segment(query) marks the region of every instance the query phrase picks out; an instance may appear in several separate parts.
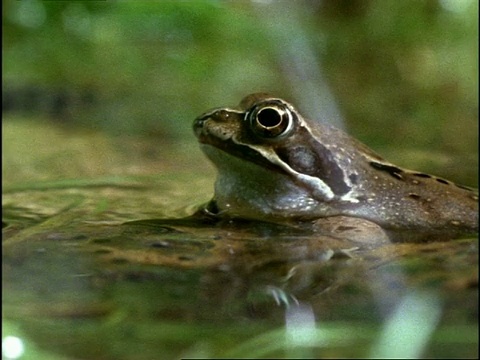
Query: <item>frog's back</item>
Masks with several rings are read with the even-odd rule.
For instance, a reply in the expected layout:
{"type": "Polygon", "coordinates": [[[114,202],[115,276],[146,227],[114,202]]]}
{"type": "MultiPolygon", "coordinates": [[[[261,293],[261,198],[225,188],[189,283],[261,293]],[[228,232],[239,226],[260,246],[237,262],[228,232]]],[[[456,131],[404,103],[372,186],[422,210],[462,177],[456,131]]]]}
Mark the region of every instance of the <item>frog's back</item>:
{"type": "Polygon", "coordinates": [[[336,200],[337,205],[333,206],[338,214],[362,217],[375,222],[387,229],[420,231],[424,233],[452,235],[466,233],[478,233],[478,191],[435,176],[416,171],[407,170],[397,166],[385,160],[367,146],[346,134],[342,131],[328,125],[320,124],[313,124],[312,130],[332,152],[336,154],[336,161],[345,172],[344,178],[349,181],[350,193],[336,200]]]}
{"type": "Polygon", "coordinates": [[[407,229],[441,235],[469,234],[478,232],[478,191],[457,185],[449,181],[427,174],[405,170],[397,171],[400,169],[395,167],[395,172],[388,166],[383,174],[379,173],[375,182],[364,186],[369,197],[361,200],[363,207],[357,212],[387,228],[396,230],[407,229]]]}

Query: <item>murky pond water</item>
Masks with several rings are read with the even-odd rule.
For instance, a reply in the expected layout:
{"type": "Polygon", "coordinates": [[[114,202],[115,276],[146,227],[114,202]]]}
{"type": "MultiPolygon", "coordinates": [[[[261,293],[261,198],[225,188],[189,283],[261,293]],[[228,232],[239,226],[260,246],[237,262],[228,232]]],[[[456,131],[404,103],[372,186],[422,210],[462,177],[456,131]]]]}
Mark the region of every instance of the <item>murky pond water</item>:
{"type": "Polygon", "coordinates": [[[3,194],[3,307],[4,333],[22,340],[25,347],[24,359],[160,359],[198,357],[314,357],[424,356],[435,357],[476,357],[478,328],[478,240],[471,238],[420,244],[363,244],[319,237],[301,229],[262,223],[231,221],[216,223],[200,218],[185,218],[194,212],[196,206],[211,195],[213,174],[203,170],[204,163],[194,166],[195,158],[186,170],[172,167],[151,175],[104,178],[95,175],[89,180],[52,180],[27,184],[10,181],[3,194]]]}
{"type": "MultiPolygon", "coordinates": [[[[182,179],[168,185],[159,179],[156,185],[130,187],[102,186],[15,192],[4,196],[3,290],[4,320],[16,326],[22,337],[36,344],[43,352],[81,359],[143,359],[200,356],[208,357],[303,356],[369,356],[376,347],[390,320],[404,306],[402,317],[412,327],[426,326],[432,334],[421,354],[431,356],[475,356],[478,307],[478,244],[476,239],[423,244],[386,244],[376,247],[321,240],[296,229],[265,224],[238,222],[211,224],[197,220],[162,220],[151,216],[159,189],[178,186],[182,179]],[[109,198],[110,205],[101,205],[104,198],[109,198]],[[124,198],[124,207],[118,204],[124,198]]],[[[406,341],[401,333],[395,333],[390,341],[406,341]]]]}

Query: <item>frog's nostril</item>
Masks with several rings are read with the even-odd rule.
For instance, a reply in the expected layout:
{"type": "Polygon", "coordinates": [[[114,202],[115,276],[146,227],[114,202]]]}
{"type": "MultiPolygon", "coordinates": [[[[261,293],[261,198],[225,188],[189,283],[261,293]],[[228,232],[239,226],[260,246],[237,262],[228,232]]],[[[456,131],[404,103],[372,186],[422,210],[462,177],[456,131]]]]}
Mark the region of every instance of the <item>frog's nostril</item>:
{"type": "Polygon", "coordinates": [[[199,117],[195,119],[193,125],[193,130],[195,134],[197,137],[203,132],[204,128],[204,124],[208,117],[199,117]]]}

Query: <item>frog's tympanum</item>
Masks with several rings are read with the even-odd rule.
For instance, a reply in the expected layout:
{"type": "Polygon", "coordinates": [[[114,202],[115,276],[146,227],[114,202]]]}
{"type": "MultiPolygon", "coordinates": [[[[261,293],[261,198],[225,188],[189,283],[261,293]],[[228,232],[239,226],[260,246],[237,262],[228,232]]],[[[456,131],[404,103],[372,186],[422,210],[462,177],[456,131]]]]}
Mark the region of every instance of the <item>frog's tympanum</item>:
{"type": "Polygon", "coordinates": [[[242,99],[239,108],[219,108],[206,112],[194,121],[194,130],[204,152],[218,169],[214,198],[205,209],[219,217],[252,219],[270,222],[298,222],[309,223],[319,227],[329,226],[337,219],[340,227],[345,220],[355,218],[380,227],[389,233],[410,233],[412,239],[437,239],[475,233],[478,231],[478,192],[432,175],[404,169],[385,160],[363,144],[333,127],[306,119],[289,103],[281,99],[264,94],[254,94],[242,99]]]}

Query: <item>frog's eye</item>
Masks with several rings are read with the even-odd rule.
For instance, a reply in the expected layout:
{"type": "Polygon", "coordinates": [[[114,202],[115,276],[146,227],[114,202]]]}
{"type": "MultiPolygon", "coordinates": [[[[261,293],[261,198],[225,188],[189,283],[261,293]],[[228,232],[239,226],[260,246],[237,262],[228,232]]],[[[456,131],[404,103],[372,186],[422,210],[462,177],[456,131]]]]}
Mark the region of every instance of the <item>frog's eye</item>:
{"type": "Polygon", "coordinates": [[[278,104],[269,104],[255,107],[247,114],[247,119],[250,123],[251,130],[258,136],[272,139],[287,136],[293,127],[293,117],[291,111],[286,106],[278,104]]]}

